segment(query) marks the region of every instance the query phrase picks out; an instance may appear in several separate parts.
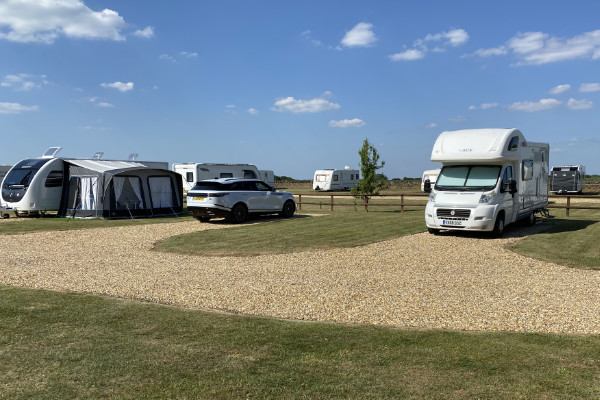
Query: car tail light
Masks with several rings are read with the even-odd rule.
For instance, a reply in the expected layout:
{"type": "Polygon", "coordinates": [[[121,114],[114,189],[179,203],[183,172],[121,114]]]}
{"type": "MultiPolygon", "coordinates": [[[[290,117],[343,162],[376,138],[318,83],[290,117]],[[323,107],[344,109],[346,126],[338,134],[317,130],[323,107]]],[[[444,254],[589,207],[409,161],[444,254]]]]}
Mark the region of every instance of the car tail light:
{"type": "Polygon", "coordinates": [[[227,193],[208,193],[207,197],[223,197],[229,194],[227,193]]]}

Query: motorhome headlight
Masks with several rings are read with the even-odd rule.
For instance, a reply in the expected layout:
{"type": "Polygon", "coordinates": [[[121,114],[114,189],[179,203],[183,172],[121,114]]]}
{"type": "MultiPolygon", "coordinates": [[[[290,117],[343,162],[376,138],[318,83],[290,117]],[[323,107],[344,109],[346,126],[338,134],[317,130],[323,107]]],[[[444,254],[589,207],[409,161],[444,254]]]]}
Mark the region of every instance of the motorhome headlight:
{"type": "Polygon", "coordinates": [[[429,200],[428,201],[433,203],[434,201],[435,203],[436,198],[436,194],[433,192],[431,192],[429,196],[429,200]]]}
{"type": "Polygon", "coordinates": [[[484,193],[482,194],[480,198],[479,203],[492,203],[495,199],[495,194],[496,194],[493,190],[492,192],[484,193]]]}

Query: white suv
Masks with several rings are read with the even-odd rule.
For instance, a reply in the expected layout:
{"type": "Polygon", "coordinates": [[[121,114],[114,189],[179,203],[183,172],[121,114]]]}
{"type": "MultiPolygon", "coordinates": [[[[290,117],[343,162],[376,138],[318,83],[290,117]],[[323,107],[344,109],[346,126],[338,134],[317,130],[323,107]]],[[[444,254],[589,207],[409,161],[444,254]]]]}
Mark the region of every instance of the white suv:
{"type": "Polygon", "coordinates": [[[212,218],[223,217],[234,223],[241,223],[245,221],[249,214],[268,214],[277,213],[281,216],[287,218],[292,217],[296,209],[296,203],[294,197],[290,192],[278,191],[262,181],[257,179],[222,178],[199,181],[192,189],[187,192],[187,208],[192,216],[202,222],[207,222],[212,218]]]}

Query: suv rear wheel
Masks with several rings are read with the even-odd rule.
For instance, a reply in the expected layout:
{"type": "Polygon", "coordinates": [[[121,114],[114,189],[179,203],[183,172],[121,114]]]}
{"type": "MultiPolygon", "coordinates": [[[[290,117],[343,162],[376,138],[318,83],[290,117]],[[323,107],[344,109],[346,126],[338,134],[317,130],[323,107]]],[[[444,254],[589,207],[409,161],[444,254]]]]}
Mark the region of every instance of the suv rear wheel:
{"type": "Polygon", "coordinates": [[[237,224],[242,223],[246,220],[248,215],[248,211],[245,205],[241,203],[237,203],[232,209],[229,215],[228,219],[232,222],[237,224]]]}

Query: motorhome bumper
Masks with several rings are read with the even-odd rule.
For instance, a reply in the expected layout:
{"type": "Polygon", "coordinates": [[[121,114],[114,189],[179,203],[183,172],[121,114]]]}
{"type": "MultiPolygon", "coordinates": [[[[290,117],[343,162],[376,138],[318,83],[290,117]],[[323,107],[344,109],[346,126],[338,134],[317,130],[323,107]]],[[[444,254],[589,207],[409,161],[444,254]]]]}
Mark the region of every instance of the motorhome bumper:
{"type": "Polygon", "coordinates": [[[460,230],[487,231],[492,231],[494,226],[497,206],[493,205],[485,206],[481,205],[476,208],[464,208],[456,209],[455,217],[445,211],[454,209],[447,207],[438,207],[428,204],[426,208],[425,215],[426,224],[428,228],[437,229],[460,230]],[[469,210],[469,216],[465,219],[464,214],[464,210],[469,210]]]}

